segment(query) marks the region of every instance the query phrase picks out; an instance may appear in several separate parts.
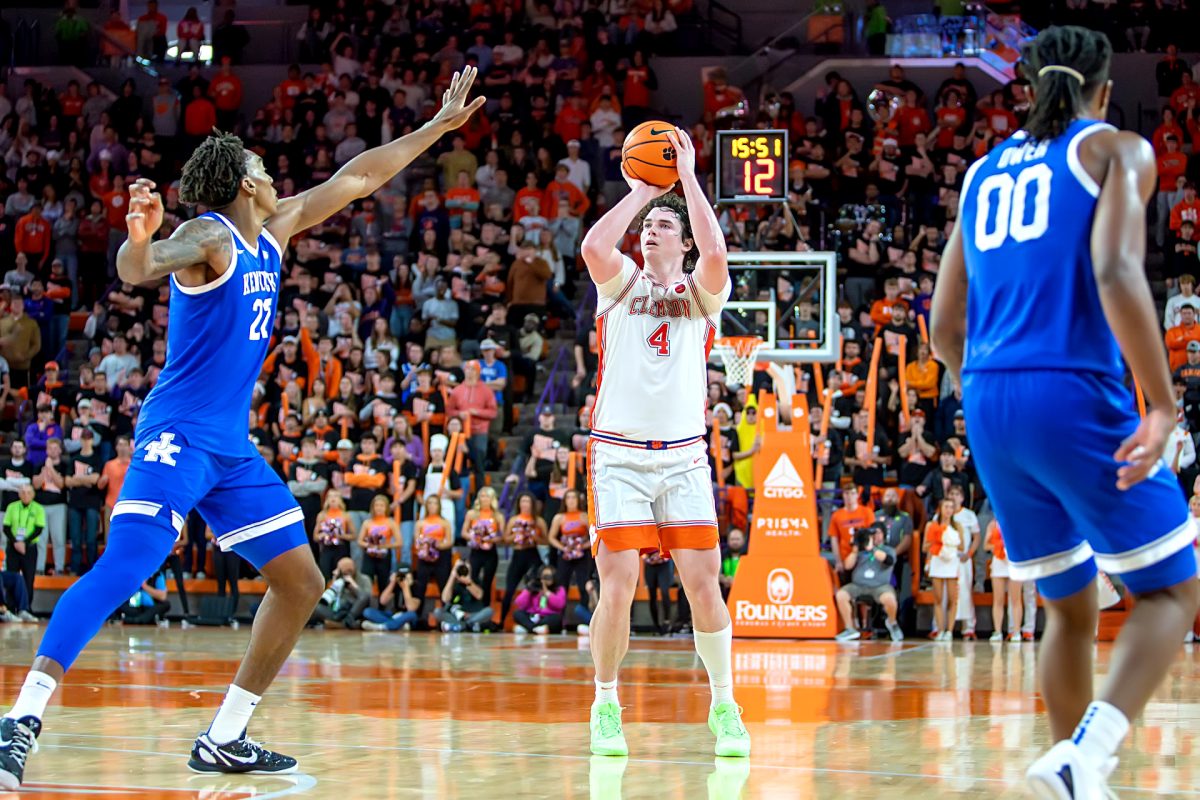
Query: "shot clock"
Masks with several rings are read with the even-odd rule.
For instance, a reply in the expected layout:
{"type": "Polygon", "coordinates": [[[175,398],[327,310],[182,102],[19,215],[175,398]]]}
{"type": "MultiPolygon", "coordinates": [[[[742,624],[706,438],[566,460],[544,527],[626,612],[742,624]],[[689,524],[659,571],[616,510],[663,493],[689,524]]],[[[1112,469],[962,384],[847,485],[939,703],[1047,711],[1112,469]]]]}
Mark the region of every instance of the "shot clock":
{"type": "Polygon", "coordinates": [[[716,132],[716,190],[718,203],[781,202],[786,201],[789,155],[787,130],[727,130],[716,132]]]}

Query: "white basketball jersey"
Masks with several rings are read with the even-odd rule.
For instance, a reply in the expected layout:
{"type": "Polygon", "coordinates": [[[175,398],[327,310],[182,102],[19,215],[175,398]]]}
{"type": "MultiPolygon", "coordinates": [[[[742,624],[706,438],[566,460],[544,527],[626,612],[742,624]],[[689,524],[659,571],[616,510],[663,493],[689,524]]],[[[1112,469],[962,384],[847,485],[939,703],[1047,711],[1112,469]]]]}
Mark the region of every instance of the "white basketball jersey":
{"type": "Polygon", "coordinates": [[[672,287],[657,285],[629,256],[624,256],[620,274],[598,288],[596,327],[599,352],[598,390],[592,418],[592,430],[633,440],[671,442],[704,435],[707,388],[707,363],[716,328],[714,323],[731,291],[728,280],[719,297],[708,293],[689,275],[672,287]]]}

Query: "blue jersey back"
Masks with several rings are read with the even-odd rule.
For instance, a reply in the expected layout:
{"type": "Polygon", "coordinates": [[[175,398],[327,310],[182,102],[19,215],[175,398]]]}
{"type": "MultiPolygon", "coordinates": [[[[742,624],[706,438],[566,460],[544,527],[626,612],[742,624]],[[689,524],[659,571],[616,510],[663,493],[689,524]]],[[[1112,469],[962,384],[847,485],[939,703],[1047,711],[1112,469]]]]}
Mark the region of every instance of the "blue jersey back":
{"type": "Polygon", "coordinates": [[[247,243],[228,219],[214,211],[203,215],[225,226],[231,232],[234,262],[219,278],[202,287],[184,287],[171,276],[166,364],[142,408],[137,428],[138,448],[168,429],[182,433],[190,446],[227,455],[253,454],[248,421],[253,388],[268,352],[280,283],[281,247],[265,228],[253,245],[247,243]]]}
{"type": "Polygon", "coordinates": [[[1093,120],[1075,120],[1059,138],[1034,143],[1020,130],[969,169],[962,190],[960,220],[969,285],[964,372],[1008,370],[1053,369],[1101,373],[1121,377],[1124,371],[1121,353],[1102,310],[1093,271],[1090,239],[1095,208],[1101,187],[1084,170],[1077,155],[1080,143],[1087,135],[1113,127],[1093,120]]]}

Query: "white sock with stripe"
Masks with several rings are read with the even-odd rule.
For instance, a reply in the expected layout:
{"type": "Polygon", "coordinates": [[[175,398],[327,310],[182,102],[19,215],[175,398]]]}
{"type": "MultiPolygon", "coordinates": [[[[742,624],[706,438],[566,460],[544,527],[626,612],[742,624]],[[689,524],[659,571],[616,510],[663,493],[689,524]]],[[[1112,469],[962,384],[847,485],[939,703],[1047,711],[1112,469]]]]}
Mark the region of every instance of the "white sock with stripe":
{"type": "Polygon", "coordinates": [[[46,673],[38,671],[30,671],[27,675],[16,702],[11,710],[3,716],[15,719],[31,716],[41,720],[49,701],[57,686],[56,680],[46,673]]]}
{"type": "Polygon", "coordinates": [[[1104,765],[1114,755],[1131,727],[1124,713],[1112,705],[1103,701],[1095,701],[1090,704],[1072,736],[1072,740],[1084,755],[1096,765],[1104,765]]]}
{"type": "Polygon", "coordinates": [[[732,677],[732,623],[722,630],[714,632],[693,631],[695,648],[702,660],[708,674],[712,696],[711,705],[715,707],[726,702],[733,702],[732,677]]]}

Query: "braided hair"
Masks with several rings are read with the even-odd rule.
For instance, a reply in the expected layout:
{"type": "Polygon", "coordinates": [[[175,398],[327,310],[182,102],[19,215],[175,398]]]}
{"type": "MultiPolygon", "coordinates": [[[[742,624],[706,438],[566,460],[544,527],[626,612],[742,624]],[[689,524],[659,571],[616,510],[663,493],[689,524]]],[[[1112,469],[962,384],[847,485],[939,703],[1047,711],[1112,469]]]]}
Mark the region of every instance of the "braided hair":
{"type": "Polygon", "coordinates": [[[201,204],[211,209],[219,209],[229,205],[237,198],[241,183],[246,176],[245,152],[240,137],[213,129],[214,133],[206,138],[192,154],[184,165],[180,181],[179,197],[181,202],[191,205],[201,204]]]}
{"type": "Polygon", "coordinates": [[[1054,26],[1043,31],[1031,42],[1025,45],[1022,56],[1022,71],[1035,88],[1033,107],[1025,127],[1033,140],[1047,140],[1060,136],[1083,111],[1087,100],[1108,80],[1112,51],[1111,43],[1104,33],[1077,26],[1054,26]],[[1048,67],[1067,69],[1044,69],[1048,67]]]}

